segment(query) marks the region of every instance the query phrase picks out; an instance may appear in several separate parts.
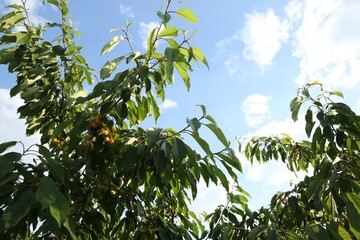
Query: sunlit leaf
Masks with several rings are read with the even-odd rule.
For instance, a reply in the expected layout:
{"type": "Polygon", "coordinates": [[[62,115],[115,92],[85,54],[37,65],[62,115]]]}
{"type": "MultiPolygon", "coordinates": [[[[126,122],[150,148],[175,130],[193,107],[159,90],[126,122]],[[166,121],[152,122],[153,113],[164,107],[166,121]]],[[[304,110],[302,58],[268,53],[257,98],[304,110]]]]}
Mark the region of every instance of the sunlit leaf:
{"type": "Polygon", "coordinates": [[[114,36],[112,40],[107,43],[102,49],[101,51],[101,55],[102,55],[109,52],[115,48],[119,43],[120,41],[124,39],[121,35],[116,35],[118,36],[114,36]]]}
{"type": "Polygon", "coordinates": [[[197,23],[198,21],[198,20],[192,10],[188,8],[180,8],[182,9],[178,9],[176,12],[179,16],[185,19],[191,23],[197,23]]]}
{"type": "Polygon", "coordinates": [[[179,29],[173,26],[166,26],[164,30],[163,30],[159,33],[158,37],[167,37],[172,36],[176,37],[178,35],[179,29]]]}

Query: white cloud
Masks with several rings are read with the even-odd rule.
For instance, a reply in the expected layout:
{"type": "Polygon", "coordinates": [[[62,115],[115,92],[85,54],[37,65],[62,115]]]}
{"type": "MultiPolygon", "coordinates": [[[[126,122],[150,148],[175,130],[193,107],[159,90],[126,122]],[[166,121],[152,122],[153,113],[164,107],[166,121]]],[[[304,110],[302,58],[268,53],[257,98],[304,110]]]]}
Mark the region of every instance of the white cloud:
{"type": "Polygon", "coordinates": [[[270,115],[268,104],[271,99],[272,98],[268,97],[258,94],[252,94],[244,100],[243,105],[242,103],[241,109],[245,115],[245,118],[249,126],[254,127],[262,123],[267,119],[269,119],[270,115]]]}
{"type": "Polygon", "coordinates": [[[271,9],[264,13],[254,12],[250,14],[246,14],[246,18],[244,27],[242,30],[241,38],[245,45],[243,53],[244,58],[249,61],[254,61],[259,67],[263,68],[271,65],[273,59],[276,54],[280,49],[282,43],[286,42],[289,36],[288,32],[289,30],[289,23],[286,21],[282,21],[277,17],[272,9],[271,9]]]}
{"type": "Polygon", "coordinates": [[[169,99],[165,99],[163,103],[160,106],[160,108],[164,110],[167,109],[172,108],[176,108],[178,106],[177,102],[174,101],[169,99]]]}
{"type": "Polygon", "coordinates": [[[216,43],[216,46],[218,50],[223,51],[227,46],[232,44],[234,41],[238,41],[242,40],[242,32],[240,31],[236,31],[231,37],[225,38],[216,43]]]}
{"type": "Polygon", "coordinates": [[[151,21],[147,23],[143,22],[141,22],[139,26],[139,33],[140,37],[142,40],[142,45],[146,50],[147,46],[147,40],[151,31],[154,29],[159,27],[160,25],[160,24],[154,21],[151,21]]]}
{"type": "Polygon", "coordinates": [[[238,70],[240,66],[240,56],[232,54],[231,54],[228,59],[228,60],[225,61],[224,64],[227,71],[230,75],[234,75],[238,70]]]}
{"type": "MultiPolygon", "coordinates": [[[[16,141],[20,140],[24,143],[25,147],[29,147],[35,143],[39,143],[40,136],[37,134],[30,137],[26,137],[25,134],[26,131],[25,120],[19,118],[17,112],[17,108],[23,104],[23,101],[17,96],[10,98],[9,90],[5,89],[0,89],[0,111],[2,115],[2,121],[0,121],[0,127],[1,131],[0,138],[0,143],[8,141],[16,141]]],[[[17,145],[16,148],[17,151],[22,151],[22,147],[19,145],[17,145]]]]}
{"type": "Polygon", "coordinates": [[[267,185],[278,187],[284,184],[289,184],[290,182],[297,183],[301,180],[306,176],[306,171],[301,171],[296,174],[288,170],[287,165],[280,160],[276,161],[277,160],[273,160],[262,164],[256,162],[252,165],[247,165],[244,170],[244,174],[246,178],[250,181],[257,182],[262,182],[267,185]]]}
{"type": "Polygon", "coordinates": [[[264,136],[279,135],[284,133],[288,134],[294,139],[300,140],[306,137],[305,132],[305,122],[304,115],[302,114],[300,115],[299,116],[298,121],[294,122],[291,117],[289,117],[284,120],[278,121],[271,121],[269,122],[265,125],[259,128],[253,133],[250,134],[246,137],[257,136],[264,136]]]}
{"type": "Polygon", "coordinates": [[[318,79],[325,83],[328,87],[332,88],[343,87],[352,88],[360,82],[360,32],[355,30],[360,24],[360,2],[356,0],[340,1],[342,0],[320,0],[316,1],[308,0],[292,0],[285,8],[290,21],[294,30],[293,49],[293,56],[300,59],[300,73],[296,79],[297,85],[302,85],[306,82],[312,81],[318,79]]]}
{"type": "MultiPolygon", "coordinates": [[[[44,8],[43,1],[41,0],[30,0],[26,1],[26,6],[28,10],[30,21],[34,23],[36,25],[45,23],[47,20],[41,16],[39,15],[39,11],[43,6],[44,8]]],[[[6,6],[14,4],[22,5],[22,4],[21,0],[4,0],[3,4],[0,4],[0,8],[4,8],[2,10],[2,12],[9,11],[4,7],[6,6]]]]}
{"type": "Polygon", "coordinates": [[[123,5],[124,4],[120,4],[120,11],[121,15],[123,15],[130,18],[135,18],[135,15],[131,7],[123,5]]]}
{"type": "Polygon", "coordinates": [[[226,204],[227,200],[227,195],[226,191],[223,186],[220,185],[218,186],[212,183],[209,184],[208,188],[204,180],[200,180],[198,184],[198,194],[196,198],[192,203],[190,206],[190,210],[194,211],[196,213],[204,212],[204,211],[208,213],[212,212],[218,206],[222,204],[226,204]]]}

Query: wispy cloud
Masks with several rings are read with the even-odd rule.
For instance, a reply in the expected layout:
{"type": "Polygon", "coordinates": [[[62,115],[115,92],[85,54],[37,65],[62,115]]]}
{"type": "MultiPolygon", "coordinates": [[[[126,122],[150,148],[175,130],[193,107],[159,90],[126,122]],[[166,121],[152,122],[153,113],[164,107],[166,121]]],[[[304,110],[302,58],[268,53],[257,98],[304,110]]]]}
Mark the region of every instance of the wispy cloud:
{"type": "Polygon", "coordinates": [[[277,17],[272,9],[271,9],[264,13],[255,12],[246,15],[246,18],[244,26],[242,30],[241,38],[245,46],[243,53],[244,58],[249,61],[253,61],[261,68],[271,65],[272,61],[276,54],[280,49],[282,43],[286,42],[289,36],[288,32],[289,30],[289,25],[287,21],[282,21],[277,17]]]}
{"type": "Polygon", "coordinates": [[[360,83],[360,32],[355,30],[360,24],[360,1],[322,0],[317,1],[307,0],[292,0],[285,8],[293,29],[293,56],[300,59],[300,72],[296,80],[297,85],[302,85],[306,82],[319,79],[331,88],[344,87],[351,88],[360,83]]]}
{"type": "Polygon", "coordinates": [[[133,9],[131,7],[123,5],[124,4],[120,4],[120,14],[125,16],[129,18],[135,18],[135,15],[133,9]]]}
{"type": "Polygon", "coordinates": [[[265,121],[265,120],[270,118],[270,114],[268,105],[271,98],[260,94],[253,94],[246,98],[242,104],[241,109],[245,115],[245,118],[249,126],[253,127],[257,126],[265,121]]]}
{"type": "Polygon", "coordinates": [[[177,102],[170,99],[165,99],[163,103],[160,105],[160,109],[164,110],[167,109],[172,108],[176,108],[178,106],[177,102]]]}
{"type": "Polygon", "coordinates": [[[240,68],[241,63],[240,62],[240,57],[239,55],[231,54],[228,59],[224,62],[225,67],[227,71],[230,75],[235,75],[233,74],[237,73],[240,68]]]}

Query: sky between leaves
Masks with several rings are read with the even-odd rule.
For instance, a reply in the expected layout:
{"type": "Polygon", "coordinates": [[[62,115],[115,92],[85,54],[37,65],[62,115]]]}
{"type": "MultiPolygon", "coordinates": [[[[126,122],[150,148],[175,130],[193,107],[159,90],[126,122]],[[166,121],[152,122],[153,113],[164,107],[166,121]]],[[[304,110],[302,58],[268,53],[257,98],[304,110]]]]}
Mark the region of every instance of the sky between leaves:
{"type": "MultiPolygon", "coordinates": [[[[215,0],[199,1],[184,0],[180,6],[175,0],[172,8],[190,7],[198,17],[199,24],[191,25],[174,16],[172,25],[185,29],[197,29],[197,34],[192,40],[193,46],[198,47],[203,51],[210,65],[210,71],[203,67],[195,67],[191,77],[191,90],[187,92],[180,79],[175,79],[175,84],[168,89],[167,98],[161,105],[162,114],[158,126],[180,129],[186,125],[186,117],[194,117],[202,114],[195,104],[204,104],[232,143],[237,149],[237,137],[246,138],[256,135],[269,135],[287,133],[297,139],[304,138],[304,122],[301,116],[296,124],[290,119],[289,103],[296,93],[297,88],[310,81],[319,80],[330,90],[341,90],[345,95],[345,101],[358,113],[360,109],[360,98],[358,94],[360,85],[360,0],[287,0],[271,1],[231,0],[220,2],[215,0]]],[[[135,49],[144,51],[145,41],[150,30],[160,24],[156,14],[162,4],[162,0],[147,1],[141,0],[126,1],[122,0],[87,1],[74,1],[69,2],[73,20],[82,35],[77,44],[84,46],[83,54],[91,66],[99,72],[101,67],[108,59],[125,53],[125,44],[118,46],[110,55],[100,57],[100,49],[113,37],[109,32],[110,28],[126,26],[126,20],[134,24],[130,31],[135,49]]],[[[273,162],[263,165],[256,164],[252,166],[242,158],[244,172],[240,179],[240,185],[252,195],[250,206],[256,208],[268,204],[271,197],[277,191],[290,189],[289,181],[298,181],[282,162],[273,162]]],[[[28,146],[39,137],[24,138],[24,121],[17,120],[16,110],[22,101],[16,97],[9,100],[8,93],[16,77],[8,74],[6,67],[0,65],[0,110],[2,115],[0,141],[23,139],[28,146]]],[[[219,204],[225,204],[226,200],[225,192],[215,185],[207,188],[203,182],[200,186],[198,198],[193,205],[194,210],[211,210],[219,204]]],[[[41,0],[27,0],[33,22],[40,23],[57,20],[55,10],[51,7],[44,7],[41,0]]],[[[3,0],[0,4],[1,15],[6,12],[5,6],[20,0],[3,0]]],[[[216,149],[217,143],[210,138],[210,145],[216,149]]],[[[155,126],[155,122],[146,122],[144,126],[155,126]]]]}

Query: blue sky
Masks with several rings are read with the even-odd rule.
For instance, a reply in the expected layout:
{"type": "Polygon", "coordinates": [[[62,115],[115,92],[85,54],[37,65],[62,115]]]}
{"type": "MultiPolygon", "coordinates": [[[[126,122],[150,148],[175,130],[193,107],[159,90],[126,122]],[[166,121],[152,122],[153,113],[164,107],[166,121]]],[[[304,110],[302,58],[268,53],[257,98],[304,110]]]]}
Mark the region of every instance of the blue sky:
{"type": "MultiPolygon", "coordinates": [[[[345,101],[358,113],[360,109],[359,83],[360,78],[360,2],[356,0],[286,0],[271,1],[229,0],[220,2],[215,0],[199,1],[184,0],[180,5],[175,0],[172,8],[190,7],[198,17],[199,23],[192,26],[181,19],[174,17],[171,24],[184,29],[196,29],[197,33],[192,42],[193,46],[198,47],[203,51],[210,65],[210,71],[205,66],[195,67],[191,77],[191,90],[187,92],[180,79],[176,79],[174,85],[169,87],[166,100],[162,105],[162,115],[158,123],[160,127],[172,127],[178,130],[185,126],[186,117],[200,116],[201,112],[195,104],[205,104],[209,114],[213,116],[236,148],[236,137],[250,138],[255,135],[271,135],[286,132],[296,138],[303,138],[303,118],[294,124],[290,118],[289,103],[296,93],[296,89],[305,83],[319,79],[327,89],[344,91],[345,101]]],[[[100,56],[101,47],[113,37],[108,30],[113,27],[124,27],[127,21],[134,23],[130,31],[133,38],[133,45],[139,52],[144,51],[143,43],[149,30],[160,22],[156,14],[161,6],[163,0],[143,1],[138,0],[128,1],[123,0],[79,1],[71,0],[70,5],[71,14],[74,19],[74,24],[82,34],[77,44],[84,46],[83,54],[91,66],[99,72],[101,67],[110,57],[127,53],[126,44],[120,44],[110,55],[100,56]]],[[[268,164],[251,166],[246,160],[242,160],[244,172],[240,179],[240,185],[254,197],[249,204],[255,208],[269,203],[270,198],[276,191],[290,189],[289,182],[296,179],[281,162],[272,162],[268,164]]],[[[9,99],[8,91],[14,80],[14,76],[7,74],[6,67],[0,65],[0,109],[4,119],[0,124],[0,141],[22,139],[25,131],[22,121],[16,119],[16,108],[22,103],[18,98],[9,99]]],[[[214,185],[207,190],[203,184],[193,208],[209,210],[218,204],[225,203],[225,194],[219,194],[222,190],[214,185]]],[[[42,6],[42,0],[28,0],[31,16],[38,23],[56,19],[56,12],[51,8],[42,6]]],[[[4,13],[4,6],[17,1],[13,0],[3,0],[0,4],[0,12],[4,13]]],[[[38,138],[36,136],[23,141],[30,143],[38,138]]],[[[211,144],[215,150],[218,144],[210,138],[211,144]]],[[[156,125],[152,121],[145,125],[156,125]]]]}

